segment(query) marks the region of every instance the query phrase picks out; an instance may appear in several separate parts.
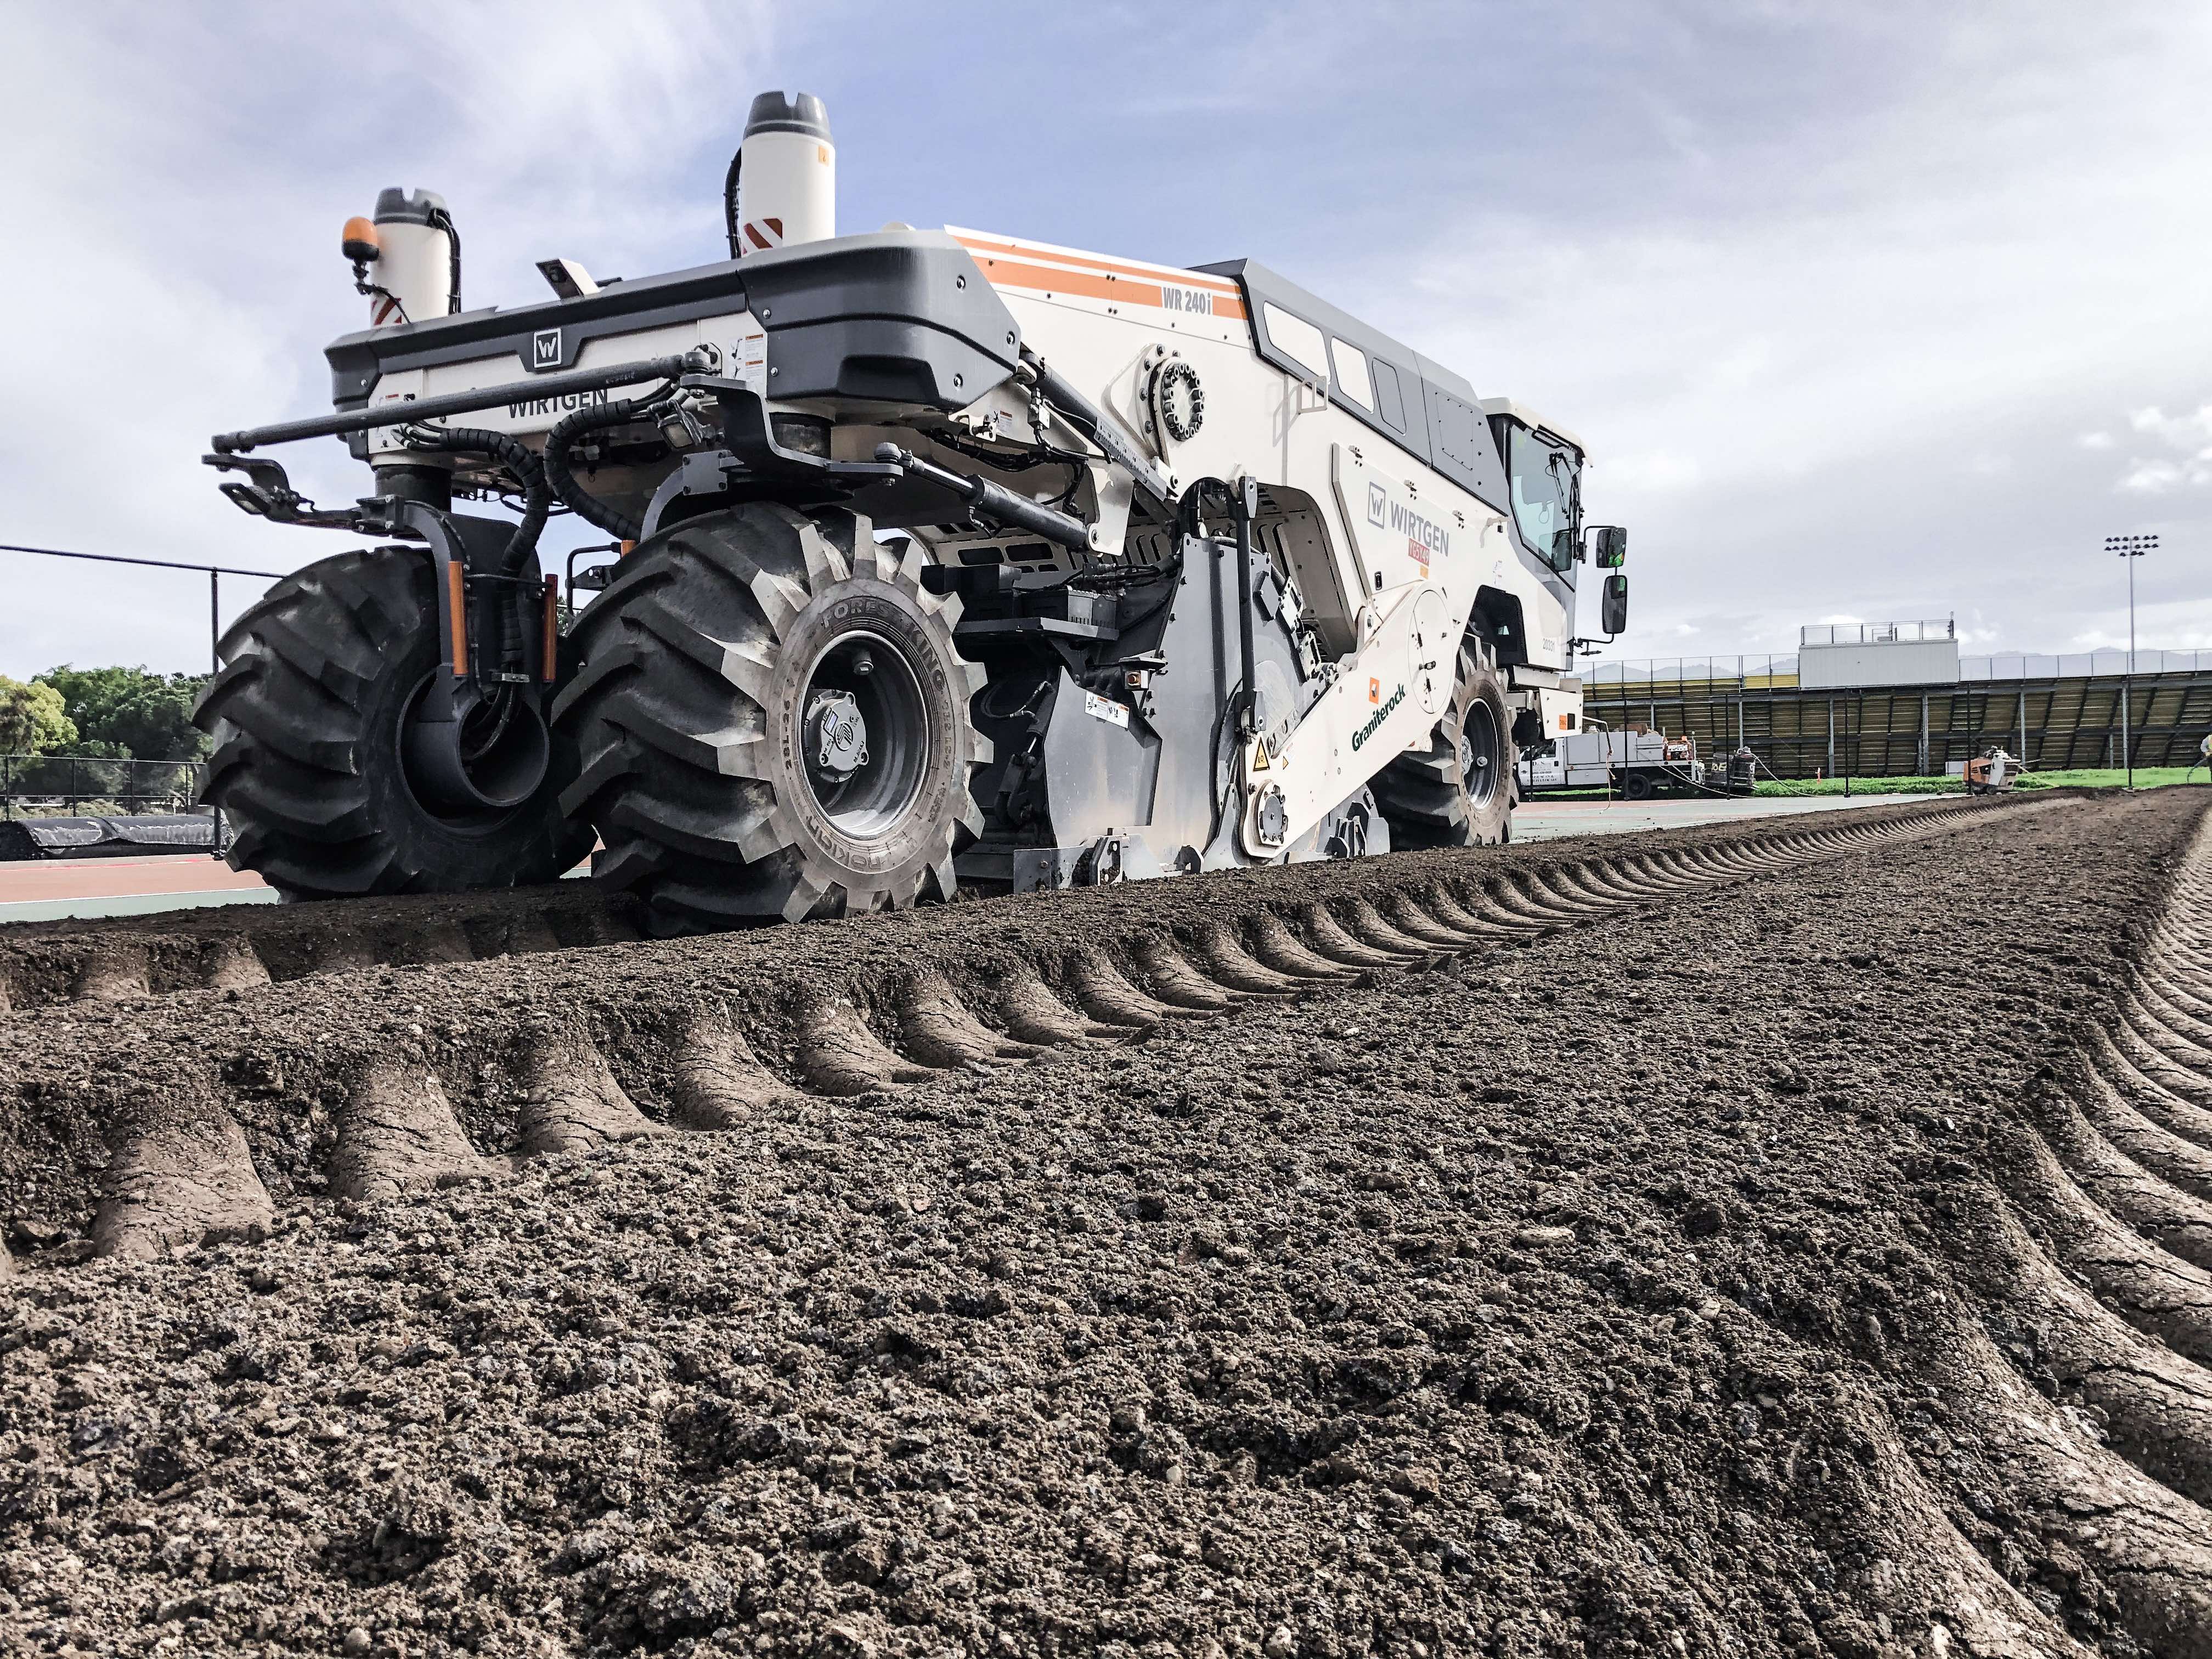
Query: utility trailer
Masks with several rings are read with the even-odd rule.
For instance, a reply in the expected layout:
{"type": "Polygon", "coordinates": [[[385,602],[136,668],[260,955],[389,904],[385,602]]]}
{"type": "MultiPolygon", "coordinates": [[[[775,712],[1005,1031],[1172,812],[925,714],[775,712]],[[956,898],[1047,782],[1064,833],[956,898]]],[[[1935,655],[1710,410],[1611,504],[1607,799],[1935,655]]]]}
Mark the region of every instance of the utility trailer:
{"type": "Polygon", "coordinates": [[[1578,730],[1561,733],[1522,756],[1518,764],[1518,781],[1524,794],[1574,788],[1613,788],[1631,799],[1642,799],[1676,787],[1706,787],[1706,769],[1697,756],[1695,740],[1636,728],[1616,732],[1598,722],[1586,722],[1578,730]]]}
{"type": "Polygon", "coordinates": [[[598,843],[597,878],[638,895],[661,932],[866,911],[948,897],[1509,838],[1516,749],[1571,722],[1576,589],[1589,561],[1604,571],[1605,632],[1626,624],[1625,532],[1581,523],[1582,444],[1248,259],[1187,270],[965,229],[835,234],[835,147],[818,99],[760,96],[725,189],[728,259],[604,286],[568,258],[541,263],[555,298],[513,308],[462,308],[459,237],[441,198],[391,189],[343,237],[373,325],[329,346],[335,413],[216,437],[207,459],[245,510],[369,541],[285,579],[231,629],[198,717],[216,739],[205,792],[235,829],[232,858],[295,897],[493,886],[550,878],[598,843]],[[569,619],[538,545],[554,514],[591,524],[621,552],[602,591],[569,619]],[[337,435],[373,472],[371,493],[336,510],[301,500],[267,448],[337,435]]]}

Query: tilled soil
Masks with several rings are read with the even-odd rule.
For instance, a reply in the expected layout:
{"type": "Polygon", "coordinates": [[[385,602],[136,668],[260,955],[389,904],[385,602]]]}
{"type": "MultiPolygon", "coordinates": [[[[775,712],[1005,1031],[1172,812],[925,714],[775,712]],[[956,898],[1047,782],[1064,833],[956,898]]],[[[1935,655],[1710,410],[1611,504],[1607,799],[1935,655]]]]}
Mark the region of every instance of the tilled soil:
{"type": "Polygon", "coordinates": [[[1604,848],[1399,858],[668,945],[618,945],[499,963],[367,969],[19,1016],[0,1039],[12,1084],[0,1137],[24,1257],[0,1291],[0,1645],[131,1653],[1507,1654],[2193,1654],[2212,1651],[2212,849],[2197,838],[2201,796],[2160,795],[1855,816],[1855,828],[1638,837],[1604,848]]]}
{"type": "Polygon", "coordinates": [[[603,894],[586,882],[572,880],[538,888],[471,895],[408,896],[298,905],[222,907],[91,921],[74,920],[0,926],[0,1014],[65,1004],[114,1002],[202,989],[248,989],[270,982],[386,964],[431,965],[636,939],[642,909],[625,895],[603,894]]]}

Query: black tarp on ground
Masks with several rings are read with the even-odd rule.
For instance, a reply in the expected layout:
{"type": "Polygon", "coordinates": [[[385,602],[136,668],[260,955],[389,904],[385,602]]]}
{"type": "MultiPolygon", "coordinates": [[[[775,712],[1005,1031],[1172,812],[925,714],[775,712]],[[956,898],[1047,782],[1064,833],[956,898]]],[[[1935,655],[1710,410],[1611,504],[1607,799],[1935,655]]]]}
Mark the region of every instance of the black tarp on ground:
{"type": "Polygon", "coordinates": [[[0,822],[0,860],[155,854],[208,854],[213,851],[214,819],[209,815],[147,814],[136,816],[21,818],[0,822]]]}

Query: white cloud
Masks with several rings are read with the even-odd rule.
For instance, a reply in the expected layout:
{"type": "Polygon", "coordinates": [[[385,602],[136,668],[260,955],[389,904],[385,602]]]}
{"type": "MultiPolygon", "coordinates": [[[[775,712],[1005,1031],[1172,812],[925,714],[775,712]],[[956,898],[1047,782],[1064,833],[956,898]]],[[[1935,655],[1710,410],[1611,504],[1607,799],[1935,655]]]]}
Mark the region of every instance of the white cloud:
{"type": "Polygon", "coordinates": [[[1704,481],[1704,470],[1697,456],[1662,450],[1620,455],[1593,464],[1593,472],[1601,467],[1608,486],[1638,492],[1661,492],[1694,489],[1704,481]]]}
{"type": "Polygon", "coordinates": [[[2120,491],[2146,495],[2164,495],[2179,489],[2212,484],[2212,404],[2206,404],[2193,412],[2168,417],[2157,405],[2130,410],[2129,420],[2132,431],[2162,442],[2182,458],[2132,458],[2115,487],[2120,491]]]}
{"type": "Polygon", "coordinates": [[[2129,418],[2130,428],[2136,432],[2156,437],[2177,450],[2191,453],[2199,459],[2212,459],[2212,404],[2205,404],[2191,413],[2167,417],[2157,405],[2131,410],[2129,418]]]}
{"type": "MultiPolygon", "coordinates": [[[[753,90],[781,81],[831,98],[848,226],[949,217],[1151,258],[1257,257],[1473,379],[1548,411],[1592,442],[1591,514],[1630,526],[1636,624],[1624,656],[1694,637],[1715,650],[1790,651],[1808,617],[1912,617],[1985,602],[1984,628],[2010,647],[2045,648],[2064,631],[2112,628],[2115,589],[2093,550],[2113,530],[2115,477],[2152,468],[2121,500],[2155,500],[2172,557],[2143,573],[2145,617],[2186,632],[2212,547],[2212,495],[2186,482],[2212,442],[2204,408],[2212,319],[2192,276],[2212,262],[2212,136],[2200,113],[2212,66],[2212,10],[2124,3],[2086,34],[2063,0],[1976,10],[1710,0],[1682,9],[1604,0],[1559,14],[1308,5],[1256,33],[1237,15],[1133,2],[1118,32],[1010,7],[957,27],[913,9],[574,3],[71,8],[1,0],[0,133],[27,257],[0,260],[0,536],[285,568],[344,544],[251,522],[216,497],[197,458],[210,430],[326,407],[320,346],[359,318],[334,233],[386,183],[440,189],[461,221],[471,303],[536,297],[535,258],[565,252],[601,275],[635,275],[714,256],[720,167],[753,90]],[[1513,99],[1464,102],[1438,121],[1405,119],[1401,82],[1347,71],[1370,61],[1420,62],[1440,84],[1574,87],[1541,120],[1513,99]],[[1103,147],[1095,124],[1006,121],[1006,85],[1060,85],[1079,52],[1090,106],[1130,116],[1103,147]],[[1220,88],[1158,73],[1159,63],[1230,63],[1220,88]]],[[[11,566],[0,672],[24,672],[67,654],[194,665],[191,582],[11,566]]],[[[310,493],[343,501],[361,478],[335,444],[286,452],[310,493]]]]}
{"type": "MultiPolygon", "coordinates": [[[[0,125],[18,225],[36,228],[37,257],[0,259],[0,313],[18,319],[0,344],[0,382],[52,394],[0,402],[0,533],[11,541],[282,570],[339,550],[337,538],[258,524],[222,501],[199,459],[210,432],[328,409],[321,346],[362,317],[336,245],[337,227],[389,183],[440,190],[453,207],[462,235],[470,304],[538,298],[534,258],[569,252],[606,275],[715,258],[720,229],[714,198],[678,198],[695,149],[732,143],[765,39],[760,9],[673,0],[649,8],[469,6],[137,8],[116,11],[7,5],[9,51],[0,61],[0,125]]],[[[204,667],[205,578],[9,557],[10,603],[0,617],[0,672],[24,674],[62,660],[142,660],[161,668],[204,667]]],[[[289,446],[280,456],[307,494],[343,503],[366,482],[337,443],[289,446]]],[[[240,609],[255,590],[241,579],[225,582],[226,611],[240,609]]]]}
{"type": "MultiPolygon", "coordinates": [[[[1722,8],[1718,29],[1801,28],[1785,76],[1825,52],[1828,72],[1799,98],[1741,101],[1702,40],[1683,61],[1680,100],[1718,112],[1700,128],[1697,167],[1676,165],[1663,141],[1575,179],[1575,210],[1475,200],[1448,216],[1418,256],[1413,305],[1396,243],[1342,264],[1350,302],[1476,381],[1555,415],[1592,444],[1591,510],[1631,528],[1636,622],[1620,652],[1661,651],[1674,620],[1726,601],[1761,630],[1745,647],[1785,642],[1807,616],[1929,616],[1990,593],[1990,631],[2016,647],[2039,648],[2091,607],[2079,553],[2109,532],[2099,453],[2118,447],[2109,431],[2077,436],[2081,410],[2196,403],[2212,347],[2212,313],[2185,276],[2212,260],[2212,135],[2197,114],[2212,60],[2212,13],[2129,9],[2112,29],[2085,40],[2058,6],[2021,4],[1999,29],[1961,14],[1868,8],[1842,15],[1722,8]]],[[[2192,504],[2174,544],[2212,549],[2212,514],[2192,504]]],[[[2204,443],[2194,415],[2160,421],[2158,441],[2204,443]]],[[[2180,458],[2167,455],[2133,488],[2158,489],[2180,458]]]]}
{"type": "Polygon", "coordinates": [[[2118,490],[2147,495],[2161,495],[2185,485],[2198,485],[2212,481],[2212,468],[2198,463],[2181,463],[2162,459],[2132,460],[2116,486],[2118,490]]]}

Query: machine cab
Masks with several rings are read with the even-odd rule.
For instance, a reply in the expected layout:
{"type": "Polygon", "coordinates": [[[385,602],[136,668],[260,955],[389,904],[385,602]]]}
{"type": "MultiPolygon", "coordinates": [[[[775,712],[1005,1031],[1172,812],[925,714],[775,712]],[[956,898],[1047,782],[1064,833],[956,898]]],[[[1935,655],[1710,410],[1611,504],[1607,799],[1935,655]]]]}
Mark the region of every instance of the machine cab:
{"type": "MultiPolygon", "coordinates": [[[[1515,535],[1521,553],[1572,611],[1577,566],[1584,557],[1580,482],[1586,451],[1581,441],[1509,399],[1495,398],[1481,403],[1506,471],[1515,535]]],[[[1626,532],[1615,526],[1595,526],[1598,566],[1608,571],[1601,597],[1601,631],[1611,636],[1624,631],[1626,621],[1626,580],[1618,568],[1625,561],[1626,532]]]]}
{"type": "Polygon", "coordinates": [[[1508,399],[1494,398],[1481,402],[1508,478],[1514,530],[1522,551],[1548,579],[1570,590],[1575,586],[1581,536],[1580,477],[1585,453],[1581,441],[1508,399]]]}

